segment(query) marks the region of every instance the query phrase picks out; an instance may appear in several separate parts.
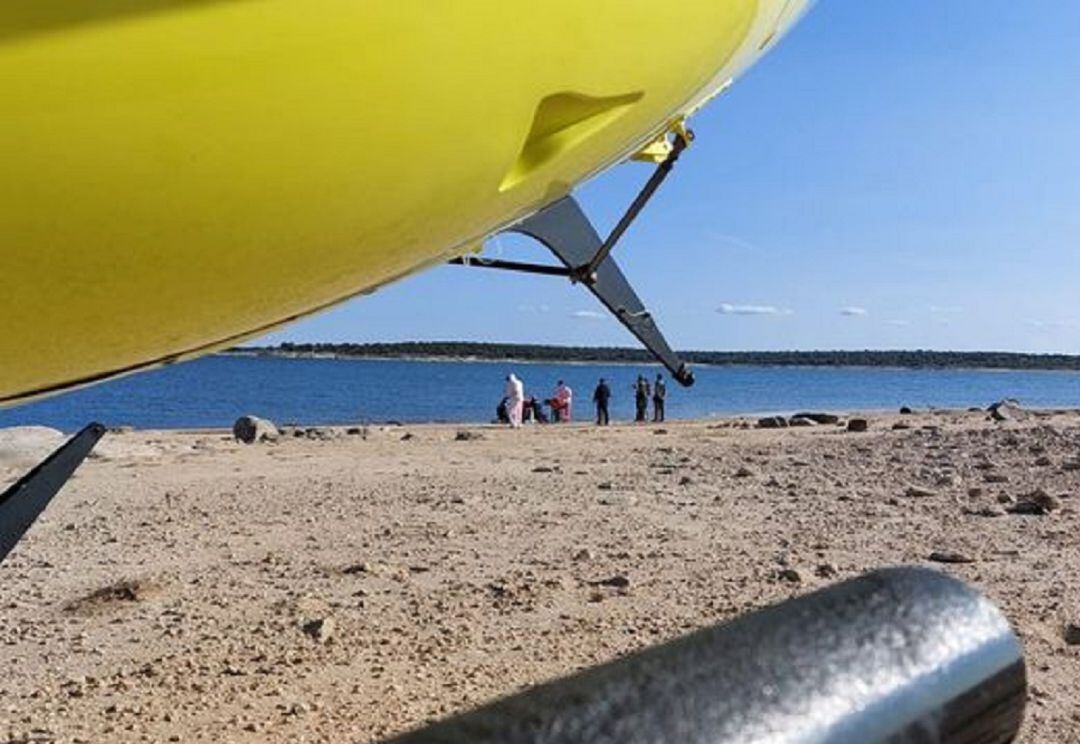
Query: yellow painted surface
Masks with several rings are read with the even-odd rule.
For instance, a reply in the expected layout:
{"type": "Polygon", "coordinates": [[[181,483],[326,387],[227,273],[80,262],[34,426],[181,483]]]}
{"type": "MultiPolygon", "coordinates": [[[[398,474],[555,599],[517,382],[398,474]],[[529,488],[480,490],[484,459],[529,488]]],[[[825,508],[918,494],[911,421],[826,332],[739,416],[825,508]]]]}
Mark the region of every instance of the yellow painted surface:
{"type": "Polygon", "coordinates": [[[4,0],[0,13],[0,403],[205,351],[349,297],[473,247],[482,237],[564,195],[574,184],[634,152],[756,57],[787,5],[804,6],[803,0],[688,0],[672,8],[635,0],[304,0],[4,0]]]}

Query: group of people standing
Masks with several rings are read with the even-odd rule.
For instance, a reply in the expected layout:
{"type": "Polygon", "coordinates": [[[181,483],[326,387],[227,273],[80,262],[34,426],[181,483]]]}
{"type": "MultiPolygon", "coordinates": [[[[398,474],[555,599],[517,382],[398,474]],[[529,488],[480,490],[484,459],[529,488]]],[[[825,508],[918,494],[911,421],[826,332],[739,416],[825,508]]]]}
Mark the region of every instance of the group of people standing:
{"type": "MultiPolygon", "coordinates": [[[[632,389],[635,396],[636,422],[643,422],[647,420],[650,397],[653,405],[653,422],[661,422],[665,419],[666,384],[661,374],[657,374],[653,386],[643,375],[639,375],[632,389]]],[[[596,425],[608,425],[610,422],[609,405],[611,397],[611,391],[605,379],[601,377],[592,397],[596,407],[596,425]]]]}
{"type": "MultiPolygon", "coordinates": [[[[515,428],[530,420],[539,423],[569,423],[572,417],[573,390],[560,379],[551,398],[542,401],[533,396],[526,398],[522,380],[512,373],[507,376],[504,396],[497,409],[498,420],[515,428]],[[544,404],[551,409],[550,419],[544,412],[544,404]]],[[[648,407],[651,399],[653,410],[652,422],[661,422],[665,419],[666,384],[662,375],[658,373],[652,386],[643,375],[639,375],[633,387],[636,410],[635,422],[644,422],[648,420],[648,407]]],[[[606,380],[601,377],[593,393],[592,400],[595,405],[597,425],[608,425],[610,421],[609,405],[612,397],[611,389],[606,380]]]]}

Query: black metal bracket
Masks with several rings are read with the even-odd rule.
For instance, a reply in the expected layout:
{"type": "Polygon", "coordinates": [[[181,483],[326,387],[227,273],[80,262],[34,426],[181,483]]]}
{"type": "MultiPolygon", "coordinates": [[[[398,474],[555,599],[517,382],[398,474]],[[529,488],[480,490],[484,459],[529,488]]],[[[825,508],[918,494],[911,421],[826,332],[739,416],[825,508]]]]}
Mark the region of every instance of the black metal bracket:
{"type": "Polygon", "coordinates": [[[606,260],[620,238],[659,188],[670,173],[681,154],[688,146],[693,137],[691,130],[686,130],[686,137],[676,132],[672,144],[672,149],[666,157],[657,167],[614,228],[595,254],[587,263],[574,269],[574,275],[577,280],[587,283],[595,280],[595,274],[600,265],[606,260]]]}
{"type": "Polygon", "coordinates": [[[676,381],[688,387],[695,381],[692,372],[671,348],[611,255],[612,249],[670,172],[688,142],[682,135],[676,134],[671,151],[650,178],[606,240],[601,240],[590,220],[572,196],[566,196],[505,230],[529,236],[546,246],[563,263],[562,267],[479,257],[456,258],[448,262],[453,264],[569,278],[586,286],[601,302],[671,373],[676,381]]]}
{"type": "Polygon", "coordinates": [[[75,435],[0,495],[0,562],[6,557],[90,452],[105,432],[105,427],[97,423],[92,423],[75,435]]]}

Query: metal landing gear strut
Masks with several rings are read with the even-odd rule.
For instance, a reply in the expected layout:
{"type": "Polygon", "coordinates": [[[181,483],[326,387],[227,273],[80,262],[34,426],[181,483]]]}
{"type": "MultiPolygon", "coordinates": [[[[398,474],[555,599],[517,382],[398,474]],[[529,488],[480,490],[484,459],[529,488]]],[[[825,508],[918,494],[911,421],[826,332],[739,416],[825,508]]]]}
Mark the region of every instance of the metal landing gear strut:
{"type": "Polygon", "coordinates": [[[691,137],[688,131],[685,136],[677,133],[667,156],[660,164],[606,240],[602,240],[576,200],[571,196],[565,197],[505,230],[529,236],[546,246],[563,263],[562,267],[492,259],[466,257],[450,260],[451,264],[566,277],[587,287],[601,302],[671,373],[681,385],[690,386],[694,381],[693,374],[672,349],[611,255],[615,245],[667,176],[691,137]]]}
{"type": "Polygon", "coordinates": [[[4,559],[22,537],[91,451],[106,430],[101,424],[93,423],[84,428],[0,495],[0,562],[4,559]]]}

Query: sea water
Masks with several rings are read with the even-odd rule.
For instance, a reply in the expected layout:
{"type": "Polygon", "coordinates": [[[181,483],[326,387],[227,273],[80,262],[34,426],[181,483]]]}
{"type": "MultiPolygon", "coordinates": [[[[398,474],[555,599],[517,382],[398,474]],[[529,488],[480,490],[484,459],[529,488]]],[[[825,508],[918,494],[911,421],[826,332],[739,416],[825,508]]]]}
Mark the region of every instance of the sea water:
{"type": "MultiPolygon", "coordinates": [[[[505,362],[286,358],[263,356],[214,356],[112,381],[17,407],[0,410],[0,426],[40,424],[72,431],[91,421],[142,428],[182,428],[227,427],[240,415],[251,413],[282,423],[321,424],[375,423],[388,421],[478,423],[492,421],[509,371],[524,379],[526,394],[548,399],[561,379],[575,391],[574,416],[580,420],[591,417],[591,391],[602,376],[612,389],[611,413],[614,420],[633,419],[633,383],[639,373],[652,381],[661,368],[647,365],[561,364],[505,362]]],[[[1080,407],[1080,373],[1047,371],[752,366],[696,367],[696,385],[686,390],[665,375],[667,383],[667,414],[670,419],[704,418],[741,414],[789,413],[801,410],[874,410],[879,409],[984,406],[1008,396],[1032,407],[1080,407]]]]}

